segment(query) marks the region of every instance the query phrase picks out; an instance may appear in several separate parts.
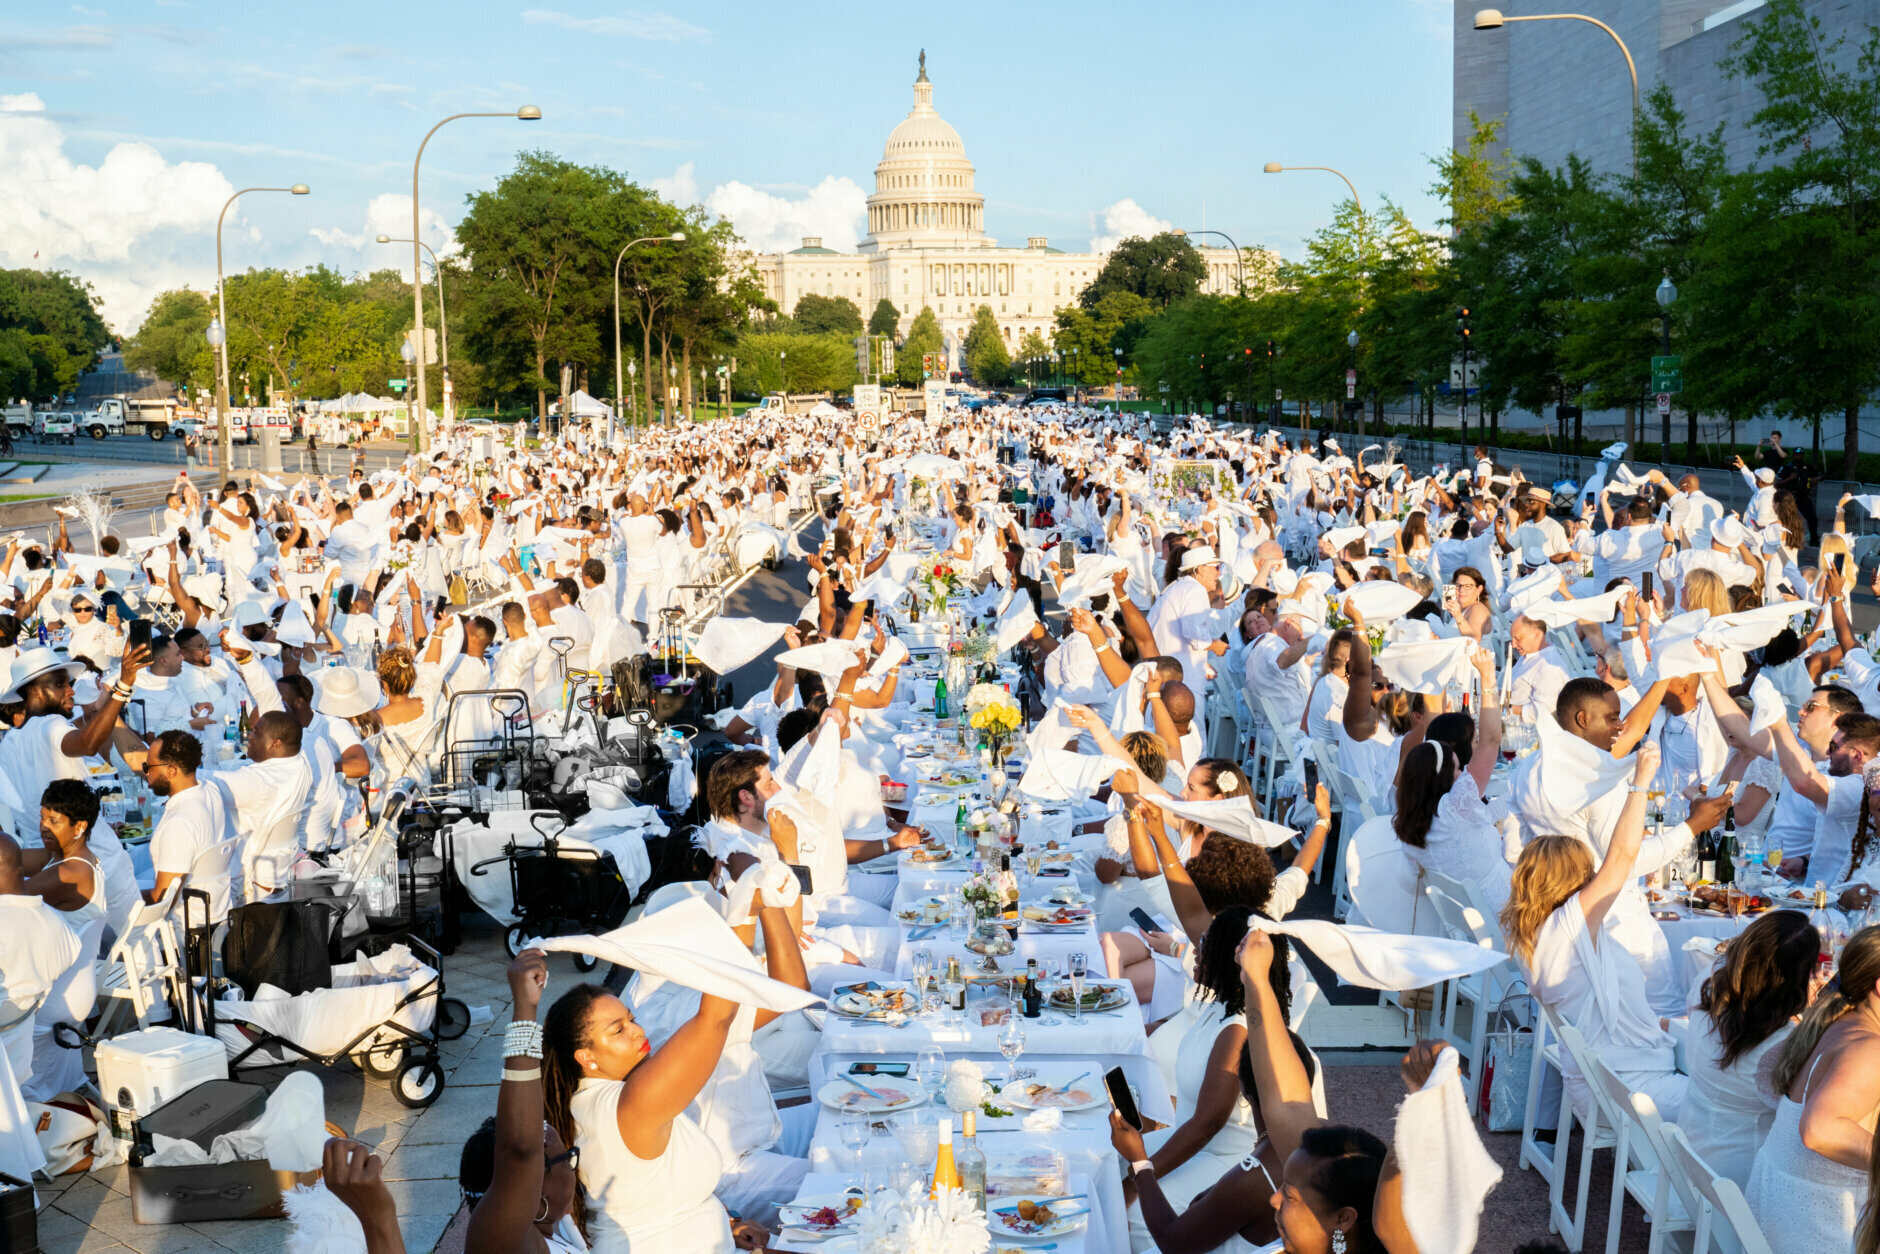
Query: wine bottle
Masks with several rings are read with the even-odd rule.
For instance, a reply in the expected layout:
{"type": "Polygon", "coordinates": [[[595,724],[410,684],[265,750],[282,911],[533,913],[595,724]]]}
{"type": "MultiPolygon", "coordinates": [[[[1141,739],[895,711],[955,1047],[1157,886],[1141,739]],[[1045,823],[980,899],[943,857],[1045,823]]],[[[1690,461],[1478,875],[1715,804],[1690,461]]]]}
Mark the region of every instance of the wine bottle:
{"type": "Polygon", "coordinates": [[[1716,876],[1719,884],[1732,885],[1735,880],[1735,871],[1734,860],[1737,852],[1734,819],[1734,808],[1733,803],[1726,811],[1723,830],[1716,847],[1716,876]]]}
{"type": "Polygon", "coordinates": [[[976,1143],[976,1111],[969,1109],[962,1113],[962,1143],[956,1156],[956,1169],[961,1188],[982,1212],[987,1208],[987,1157],[976,1143]]]}
{"type": "Polygon", "coordinates": [[[932,1180],[931,1195],[936,1196],[945,1188],[960,1188],[962,1184],[960,1173],[956,1164],[952,1142],[952,1121],[950,1115],[938,1119],[939,1138],[932,1180]]]}
{"type": "Polygon", "coordinates": [[[1699,835],[1697,842],[1698,873],[1700,882],[1714,882],[1717,874],[1717,866],[1715,845],[1710,832],[1707,830],[1699,835]]]}

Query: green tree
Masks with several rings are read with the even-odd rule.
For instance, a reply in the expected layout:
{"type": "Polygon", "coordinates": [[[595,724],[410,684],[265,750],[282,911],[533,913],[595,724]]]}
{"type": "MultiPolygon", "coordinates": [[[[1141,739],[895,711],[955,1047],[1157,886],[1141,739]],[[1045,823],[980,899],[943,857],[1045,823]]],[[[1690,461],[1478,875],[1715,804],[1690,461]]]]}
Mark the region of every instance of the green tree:
{"type": "MultiPolygon", "coordinates": [[[[1133,344],[1133,324],[1148,320],[1156,309],[1149,299],[1130,291],[1115,290],[1102,297],[1093,307],[1067,306],[1057,312],[1052,343],[1063,356],[1066,370],[1073,370],[1080,385],[1086,387],[1105,387],[1116,380],[1117,359],[1114,354],[1127,333],[1133,344]]],[[[1125,365],[1128,360],[1128,351],[1125,347],[1125,365]]]]}
{"type": "Polygon", "coordinates": [[[1086,310],[1095,310],[1105,297],[1118,292],[1133,294],[1159,309],[1198,292],[1207,272],[1205,260],[1183,233],[1170,231],[1149,238],[1133,237],[1123,240],[1109,255],[1098,274],[1079,296],[1079,305],[1086,310]]]}
{"type": "MultiPolygon", "coordinates": [[[[1761,157],[1780,161],[1732,180],[1730,224],[1749,228],[1777,251],[1764,254],[1763,277],[1775,290],[1760,304],[1787,312],[1785,323],[1757,325],[1754,334],[1778,341],[1772,357],[1785,367],[1774,404],[1778,412],[1817,422],[1821,414],[1839,409],[1844,417],[1843,473],[1853,477],[1859,454],[1859,407],[1880,381],[1880,320],[1873,316],[1873,293],[1880,284],[1880,252],[1873,244],[1880,227],[1880,27],[1870,26],[1852,59],[1843,52],[1844,39],[1825,40],[1819,23],[1798,0],[1771,0],[1762,17],[1746,26],[1724,68],[1760,87],[1764,103],[1755,116],[1761,157]],[[1761,223],[1748,219],[1745,209],[1765,212],[1761,223]]],[[[1707,314],[1728,315],[1713,301],[1704,302],[1707,314]]]]}
{"type": "MultiPolygon", "coordinates": [[[[1035,329],[1026,331],[1022,338],[1013,362],[1015,366],[1023,364],[1028,371],[1035,373],[1038,368],[1035,364],[1049,357],[1051,350],[1049,343],[1035,329]]],[[[1035,377],[1029,376],[1034,383],[1035,377]]]]}
{"type": "Polygon", "coordinates": [[[982,387],[1003,387],[1009,381],[1012,363],[991,305],[982,304],[977,310],[964,342],[964,355],[967,367],[974,381],[982,387]]]}
{"type": "Polygon", "coordinates": [[[739,341],[737,356],[738,368],[731,385],[740,394],[827,392],[836,393],[852,390],[857,378],[852,341],[839,334],[816,334],[752,332],[739,341]]]}
{"type": "Polygon", "coordinates": [[[935,315],[930,307],[923,307],[911,324],[905,341],[896,353],[896,382],[902,386],[917,387],[923,382],[922,355],[942,353],[944,346],[944,340],[935,315]]]}
{"type": "Polygon", "coordinates": [[[871,335],[892,336],[897,334],[900,315],[890,300],[883,296],[878,302],[868,321],[867,330],[871,335]]]}
{"type": "Polygon", "coordinates": [[[0,335],[8,344],[3,357],[8,364],[0,373],[0,389],[8,394],[46,400],[74,386],[80,373],[96,364],[100,350],[111,342],[111,336],[96,308],[96,297],[88,283],[63,271],[0,270],[0,335]]]}
{"type": "Polygon", "coordinates": [[[792,315],[800,331],[809,334],[840,333],[853,336],[863,331],[863,320],[858,307],[846,297],[807,293],[799,299],[792,315]]]}
{"type": "Polygon", "coordinates": [[[185,392],[213,386],[215,356],[204,335],[214,313],[209,299],[202,294],[185,288],[164,292],[156,298],[137,333],[126,342],[124,350],[125,366],[130,370],[150,373],[185,392]]]}
{"type": "Polygon", "coordinates": [[[1448,216],[1441,221],[1459,236],[1508,213],[1514,204],[1508,187],[1514,172],[1512,157],[1497,147],[1506,122],[1502,119],[1483,120],[1472,109],[1469,115],[1470,135],[1463,149],[1448,149],[1431,160],[1439,178],[1430,190],[1448,206],[1448,216]]]}

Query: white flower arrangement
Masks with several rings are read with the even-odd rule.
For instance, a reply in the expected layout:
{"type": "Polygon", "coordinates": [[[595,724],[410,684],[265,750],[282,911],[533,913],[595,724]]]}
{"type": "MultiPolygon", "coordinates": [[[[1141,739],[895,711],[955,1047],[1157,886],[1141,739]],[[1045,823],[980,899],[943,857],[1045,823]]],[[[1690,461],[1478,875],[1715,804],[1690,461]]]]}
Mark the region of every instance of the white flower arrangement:
{"type": "Polygon", "coordinates": [[[864,1254],[985,1254],[992,1243],[983,1212],[962,1189],[946,1188],[929,1200],[925,1185],[914,1185],[903,1196],[882,1190],[861,1213],[857,1245],[864,1254]]]}
{"type": "Polygon", "coordinates": [[[985,1099],[987,1089],[980,1066],[971,1060],[962,1059],[953,1061],[949,1066],[944,1089],[944,1097],[949,1109],[957,1112],[978,1108],[985,1099]]]}
{"type": "Polygon", "coordinates": [[[1010,703],[1011,698],[1001,685],[989,683],[975,683],[967,694],[965,706],[969,713],[976,712],[989,706],[1010,703]]]}

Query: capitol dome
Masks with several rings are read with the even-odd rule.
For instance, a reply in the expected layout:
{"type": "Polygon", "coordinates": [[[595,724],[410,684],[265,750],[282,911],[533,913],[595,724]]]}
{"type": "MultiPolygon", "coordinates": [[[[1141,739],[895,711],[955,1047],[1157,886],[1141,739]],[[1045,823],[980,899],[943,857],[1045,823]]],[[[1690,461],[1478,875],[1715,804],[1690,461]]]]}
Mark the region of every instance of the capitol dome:
{"type": "Polygon", "coordinates": [[[901,248],[991,247],[995,243],[984,234],[983,199],[974,189],[974,169],[958,133],[933,107],[933,85],[927,77],[923,50],[910,113],[889,133],[876,174],[876,189],[867,202],[869,234],[860,247],[864,252],[901,248]]]}

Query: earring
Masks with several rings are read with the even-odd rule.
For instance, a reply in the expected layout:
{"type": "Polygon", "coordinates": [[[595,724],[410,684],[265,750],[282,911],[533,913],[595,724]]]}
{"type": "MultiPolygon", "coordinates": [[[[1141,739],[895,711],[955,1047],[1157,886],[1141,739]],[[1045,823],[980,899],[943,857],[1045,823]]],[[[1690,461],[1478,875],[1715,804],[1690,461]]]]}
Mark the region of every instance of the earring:
{"type": "Polygon", "coordinates": [[[1345,1254],[1347,1246],[1347,1239],[1343,1229],[1334,1229],[1331,1240],[1331,1248],[1332,1254],[1345,1254]]]}
{"type": "Polygon", "coordinates": [[[539,1212],[535,1217],[533,1222],[539,1224],[546,1221],[548,1217],[550,1206],[548,1199],[542,1197],[539,1212]]]}

